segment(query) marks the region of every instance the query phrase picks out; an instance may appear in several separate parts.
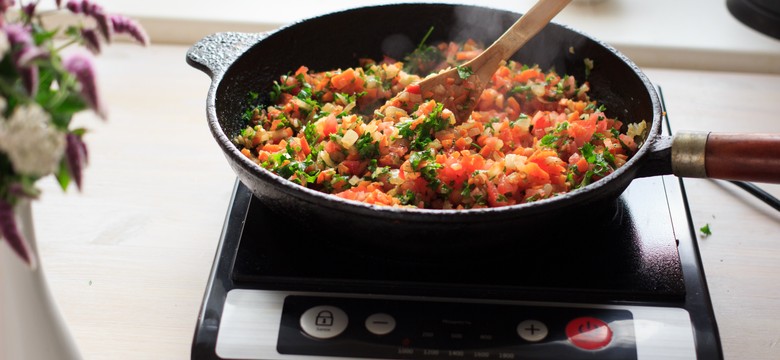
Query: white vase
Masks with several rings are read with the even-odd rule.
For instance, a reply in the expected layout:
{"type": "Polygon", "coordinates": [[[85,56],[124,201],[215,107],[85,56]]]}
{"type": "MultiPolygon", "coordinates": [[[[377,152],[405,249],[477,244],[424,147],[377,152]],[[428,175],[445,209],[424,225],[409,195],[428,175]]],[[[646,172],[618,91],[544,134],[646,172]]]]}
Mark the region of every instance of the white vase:
{"type": "Polygon", "coordinates": [[[15,208],[17,225],[21,233],[28,242],[37,263],[36,268],[31,268],[16,255],[4,240],[0,240],[0,360],[72,360],[81,358],[79,353],[54,300],[51,295],[37,251],[30,201],[23,201],[15,208]]]}

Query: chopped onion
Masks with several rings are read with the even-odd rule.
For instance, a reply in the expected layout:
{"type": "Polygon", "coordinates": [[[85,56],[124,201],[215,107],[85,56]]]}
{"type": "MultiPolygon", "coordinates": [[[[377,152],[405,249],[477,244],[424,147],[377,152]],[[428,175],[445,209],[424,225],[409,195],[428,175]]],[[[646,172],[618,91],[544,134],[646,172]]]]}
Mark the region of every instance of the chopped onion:
{"type": "Polygon", "coordinates": [[[393,106],[388,106],[385,110],[385,115],[387,118],[394,119],[399,119],[408,115],[408,113],[404,110],[400,108],[393,106]]]}
{"type": "Polygon", "coordinates": [[[385,64],[383,67],[385,71],[385,77],[388,79],[394,78],[400,72],[400,68],[395,66],[385,64]]]}
{"type": "Polygon", "coordinates": [[[354,102],[351,102],[344,107],[342,112],[348,113],[356,106],[356,102],[352,101],[354,102]]]}
{"type": "Polygon", "coordinates": [[[345,132],[345,133],[341,139],[341,145],[346,149],[347,149],[351,148],[358,139],[359,137],[357,133],[354,130],[350,129],[345,132]]]}
{"type": "Polygon", "coordinates": [[[400,178],[399,173],[400,175],[400,169],[392,169],[389,171],[390,175],[388,182],[389,182],[394,185],[399,185],[404,183],[404,180],[400,178]]]}
{"type": "Polygon", "coordinates": [[[544,95],[546,91],[545,86],[544,84],[539,83],[535,83],[530,86],[531,88],[532,93],[538,97],[540,97],[544,95]]]}
{"type": "Polygon", "coordinates": [[[503,169],[504,165],[501,164],[501,162],[496,162],[488,169],[487,173],[489,178],[493,178],[503,174],[504,170],[503,169]]]}
{"type": "Polygon", "coordinates": [[[640,121],[642,122],[636,123],[629,123],[627,126],[627,130],[626,135],[632,138],[636,136],[641,136],[645,133],[646,127],[647,125],[645,120],[640,121]]]}
{"type": "Polygon", "coordinates": [[[321,112],[326,113],[336,113],[341,111],[336,111],[336,106],[334,103],[330,102],[328,102],[323,105],[321,109],[321,112]]]}
{"type": "Polygon", "coordinates": [[[360,178],[354,175],[347,181],[354,186],[360,182],[361,180],[360,178]]]}
{"type": "Polygon", "coordinates": [[[522,169],[525,165],[527,157],[519,155],[513,153],[505,154],[505,165],[507,169],[514,170],[518,170],[522,169]]]}
{"type": "Polygon", "coordinates": [[[311,111],[312,110],[312,106],[308,103],[296,97],[291,100],[291,101],[295,103],[298,107],[307,111],[311,111]]]}
{"type": "Polygon", "coordinates": [[[332,161],[330,156],[328,152],[324,151],[320,151],[318,154],[318,158],[323,161],[326,165],[330,167],[334,167],[336,166],[334,162],[332,161]]]}

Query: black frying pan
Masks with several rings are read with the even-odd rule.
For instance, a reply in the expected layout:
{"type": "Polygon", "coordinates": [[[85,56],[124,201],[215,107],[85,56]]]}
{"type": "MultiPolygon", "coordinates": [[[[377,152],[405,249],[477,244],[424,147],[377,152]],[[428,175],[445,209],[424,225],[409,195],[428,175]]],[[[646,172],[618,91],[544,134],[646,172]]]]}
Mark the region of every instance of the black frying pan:
{"type": "MultiPolygon", "coordinates": [[[[459,210],[404,209],[375,206],[342,199],[296,185],[258,166],[243,156],[231,140],[245,125],[241,118],[249,91],[267,92],[278,77],[305,65],[314,71],[358,66],[358,59],[364,57],[379,59],[384,55],[399,58],[411,51],[433,25],[429,43],[472,38],[489,45],[520,17],[519,13],[474,6],[420,3],[366,7],[328,14],[299,22],[270,33],[220,33],[205,37],[187,52],[187,63],[207,73],[213,79],[207,95],[207,116],[210,129],[240,181],[268,206],[300,219],[302,225],[325,227],[330,234],[345,231],[365,234],[366,239],[381,239],[387,234],[404,246],[411,244],[453,245],[453,237],[463,246],[485,242],[497,230],[518,229],[518,234],[528,234],[528,230],[564,224],[574,218],[590,222],[602,216],[600,210],[610,211],[616,200],[634,178],[675,173],[679,176],[715,177],[779,182],[780,173],[780,136],[755,134],[760,143],[745,147],[754,150],[738,161],[759,162],[752,172],[741,171],[732,158],[720,156],[735,151],[718,146],[706,161],[710,169],[705,169],[704,151],[712,153],[705,134],[685,133],[672,138],[661,135],[662,107],[653,85],[634,63],[610,46],[571,28],[551,22],[512,58],[526,64],[539,64],[544,71],[553,68],[560,74],[572,74],[581,82],[585,77],[585,59],[591,59],[595,65],[588,77],[592,97],[605,105],[609,115],[625,122],[647,121],[651,126],[642,146],[625,165],[610,175],[583,188],[555,197],[531,203],[498,208],[459,210]]],[[[711,140],[734,140],[730,135],[714,135],[711,140]]],[[[511,241],[526,237],[519,235],[511,241]]]]}

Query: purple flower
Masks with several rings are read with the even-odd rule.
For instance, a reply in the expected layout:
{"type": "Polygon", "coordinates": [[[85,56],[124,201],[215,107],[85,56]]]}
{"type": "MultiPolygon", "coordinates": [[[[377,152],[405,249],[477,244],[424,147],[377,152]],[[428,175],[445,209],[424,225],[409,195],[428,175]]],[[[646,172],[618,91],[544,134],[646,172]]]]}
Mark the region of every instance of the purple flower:
{"type": "Polygon", "coordinates": [[[37,266],[35,259],[32,255],[32,252],[27,243],[21,234],[16,223],[12,205],[3,200],[0,200],[0,234],[15,253],[32,268],[37,266]]]}
{"type": "Polygon", "coordinates": [[[30,46],[34,45],[30,30],[29,28],[23,25],[14,23],[6,25],[3,30],[5,31],[9,41],[12,45],[25,46],[30,46]]]}
{"type": "Polygon", "coordinates": [[[96,77],[91,57],[83,52],[76,52],[63,60],[63,67],[69,72],[75,76],[81,87],[80,91],[82,96],[89,106],[102,118],[106,119],[106,112],[101,103],[97,86],[96,77]]]}
{"type": "Polygon", "coordinates": [[[30,95],[33,96],[38,93],[39,83],[39,70],[35,63],[34,65],[34,60],[47,57],[50,54],[35,46],[25,46],[15,54],[15,65],[22,79],[24,85],[30,95]]]}
{"type": "Polygon", "coordinates": [[[40,59],[45,58],[49,56],[48,52],[45,51],[38,47],[34,46],[24,46],[16,55],[16,65],[19,67],[27,67],[32,65],[33,61],[40,59]]]}
{"type": "Polygon", "coordinates": [[[37,94],[39,87],[39,71],[37,66],[28,66],[24,67],[19,67],[18,70],[24,86],[30,96],[34,96],[37,94]]]}
{"type": "Polygon", "coordinates": [[[9,24],[5,26],[6,34],[9,42],[12,47],[17,49],[13,56],[15,66],[20,75],[24,85],[29,94],[33,96],[37,93],[39,80],[39,70],[32,61],[49,56],[48,52],[36,46],[32,38],[29,28],[18,24],[9,24]]]}
{"type": "Polygon", "coordinates": [[[87,28],[81,30],[81,34],[83,39],[84,39],[86,48],[94,54],[100,54],[101,50],[101,43],[97,33],[94,29],[85,29],[87,28]]]}
{"type": "Polygon", "coordinates": [[[110,42],[112,37],[112,29],[109,22],[109,18],[101,6],[88,0],[69,0],[65,7],[75,14],[82,14],[91,17],[96,21],[98,29],[105,39],[106,41],[110,42]]]}
{"type": "Polygon", "coordinates": [[[0,0],[0,14],[3,15],[5,14],[7,10],[15,5],[15,1],[13,0],[0,0]]]}
{"type": "Polygon", "coordinates": [[[86,145],[78,135],[69,132],[66,136],[66,150],[65,154],[67,163],[70,173],[80,191],[82,188],[82,174],[84,166],[87,164],[88,158],[86,145]]]}
{"type": "Polygon", "coordinates": [[[33,268],[37,260],[33,249],[28,242],[24,226],[14,212],[20,200],[36,199],[41,191],[34,185],[38,179],[50,175],[55,176],[64,190],[71,179],[81,192],[83,183],[83,171],[88,162],[87,146],[82,138],[84,129],[70,129],[73,110],[82,110],[86,106],[103,119],[108,118],[100,96],[92,55],[100,54],[104,45],[111,42],[114,34],[124,34],[144,46],[149,44],[149,37],[139,23],[125,16],[109,14],[94,0],[55,0],[56,9],[77,18],[77,24],[64,30],[59,27],[48,30],[43,17],[55,12],[38,10],[39,0],[0,0],[0,58],[5,58],[10,68],[6,71],[8,79],[0,100],[0,114],[11,113],[9,119],[0,119],[0,153],[6,157],[12,168],[11,176],[0,175],[0,247],[5,241],[12,251],[33,268]],[[82,44],[87,50],[67,54],[61,50],[72,44],[82,44]],[[66,102],[77,95],[84,103],[75,109],[66,102]],[[61,37],[66,37],[62,48],[54,41],[61,37]]]}
{"type": "Polygon", "coordinates": [[[37,4],[37,2],[31,2],[27,4],[22,6],[22,9],[25,14],[30,18],[34,16],[37,4]]]}
{"type": "Polygon", "coordinates": [[[105,39],[109,44],[112,40],[112,28],[109,23],[110,22],[108,16],[101,10],[95,12],[92,16],[95,20],[97,24],[98,29],[105,39]]]}
{"type": "Polygon", "coordinates": [[[88,16],[92,15],[98,11],[102,12],[102,7],[88,0],[69,0],[66,5],[66,8],[75,14],[84,14],[88,16]]]}
{"type": "Polygon", "coordinates": [[[69,0],[66,4],[66,8],[70,11],[75,14],[79,14],[82,12],[80,2],[73,0],[69,0]]]}
{"type": "Polygon", "coordinates": [[[111,15],[110,20],[112,24],[114,32],[118,34],[126,33],[141,44],[145,46],[149,44],[149,37],[141,26],[134,20],[122,15],[111,15]]]}

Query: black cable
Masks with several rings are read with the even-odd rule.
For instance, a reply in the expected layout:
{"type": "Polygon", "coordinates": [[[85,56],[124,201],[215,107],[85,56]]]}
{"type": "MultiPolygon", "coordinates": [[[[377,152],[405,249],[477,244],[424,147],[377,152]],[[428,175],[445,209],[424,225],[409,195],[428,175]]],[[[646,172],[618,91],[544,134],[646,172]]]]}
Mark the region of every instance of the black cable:
{"type": "Polygon", "coordinates": [[[780,211],[780,200],[775,197],[767,192],[751,183],[740,181],[729,181],[732,183],[748,192],[756,197],[776,210],[780,211]]]}

